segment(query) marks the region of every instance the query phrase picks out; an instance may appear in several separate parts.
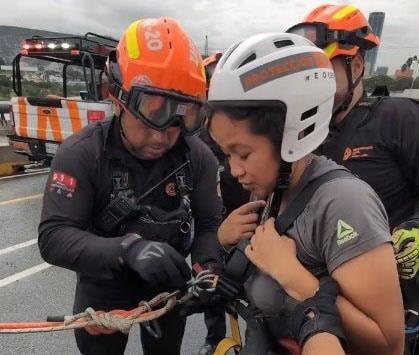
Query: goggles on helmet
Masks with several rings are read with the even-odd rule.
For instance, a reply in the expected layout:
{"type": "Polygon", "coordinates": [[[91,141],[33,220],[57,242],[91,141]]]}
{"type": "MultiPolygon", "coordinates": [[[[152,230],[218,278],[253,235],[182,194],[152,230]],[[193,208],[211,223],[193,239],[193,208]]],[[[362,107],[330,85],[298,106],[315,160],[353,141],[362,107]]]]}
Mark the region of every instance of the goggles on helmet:
{"type": "Polygon", "coordinates": [[[130,112],[148,126],[156,130],[163,130],[171,126],[179,126],[184,130],[185,134],[195,134],[200,128],[205,114],[203,102],[196,98],[156,88],[144,86],[132,86],[127,96],[123,94],[118,97],[126,106],[130,112]]]}
{"type": "Polygon", "coordinates": [[[357,46],[365,50],[375,47],[377,45],[372,42],[363,38],[367,36],[371,31],[368,25],[355,31],[337,30],[330,30],[327,25],[319,22],[316,23],[300,23],[288,29],[287,32],[302,36],[308,39],[318,47],[323,49],[328,45],[334,42],[336,42],[342,45],[350,45],[357,46]]]}

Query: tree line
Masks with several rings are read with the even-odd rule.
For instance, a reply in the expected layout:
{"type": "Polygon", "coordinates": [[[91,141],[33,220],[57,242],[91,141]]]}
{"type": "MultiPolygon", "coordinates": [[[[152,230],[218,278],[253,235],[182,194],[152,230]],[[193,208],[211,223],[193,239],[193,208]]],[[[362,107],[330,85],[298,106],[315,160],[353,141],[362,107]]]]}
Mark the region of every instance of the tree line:
{"type": "MultiPolygon", "coordinates": [[[[41,97],[45,97],[48,95],[62,95],[63,93],[62,83],[50,82],[45,81],[39,82],[32,81],[28,80],[22,80],[22,88],[24,96],[41,97]]],[[[11,97],[16,96],[12,88],[12,83],[11,79],[5,76],[0,76],[0,101],[9,101],[11,97]]],[[[81,84],[69,85],[67,87],[67,96],[79,96],[79,92],[86,89],[84,84],[80,83],[81,84]]]]}

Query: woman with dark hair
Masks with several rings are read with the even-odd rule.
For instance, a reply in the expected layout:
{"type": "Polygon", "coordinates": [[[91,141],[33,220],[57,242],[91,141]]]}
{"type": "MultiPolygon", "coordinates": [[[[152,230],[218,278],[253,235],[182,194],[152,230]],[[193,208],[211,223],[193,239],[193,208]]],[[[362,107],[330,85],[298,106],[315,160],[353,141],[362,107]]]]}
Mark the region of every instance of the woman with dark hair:
{"type": "MultiPolygon", "coordinates": [[[[235,210],[225,219],[218,232],[219,242],[229,248],[244,239],[251,239],[244,252],[257,269],[244,284],[245,297],[257,310],[269,333],[280,339],[291,336],[302,341],[292,329],[295,305],[314,296],[323,279],[330,276],[338,283],[340,293],[336,302],[341,315],[350,353],[365,354],[401,354],[403,347],[403,316],[401,295],[386,214],[382,204],[372,189],[365,183],[350,174],[346,169],[323,157],[312,154],[327,136],[336,87],[332,66],[325,54],[306,39],[292,34],[271,33],[258,35],[237,43],[225,52],[213,74],[209,91],[209,133],[228,157],[232,174],[246,190],[250,191],[256,200],[248,203],[235,210]],[[322,180],[303,210],[286,229],[286,234],[277,232],[281,217],[306,188],[322,180]],[[265,206],[261,219],[258,210],[265,206]]],[[[326,331],[343,338],[335,322],[326,316],[322,321],[311,323],[306,335],[326,331]]]]}

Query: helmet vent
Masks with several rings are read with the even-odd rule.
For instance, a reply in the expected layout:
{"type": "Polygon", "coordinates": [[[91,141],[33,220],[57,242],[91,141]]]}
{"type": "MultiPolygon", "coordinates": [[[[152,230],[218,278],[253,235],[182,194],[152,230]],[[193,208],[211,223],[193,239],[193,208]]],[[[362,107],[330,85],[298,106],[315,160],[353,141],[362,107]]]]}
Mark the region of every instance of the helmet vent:
{"type": "Polygon", "coordinates": [[[276,48],[281,48],[294,45],[294,42],[291,40],[290,40],[286,39],[288,40],[283,40],[275,41],[274,44],[276,48]]]}
{"type": "Polygon", "coordinates": [[[300,140],[306,137],[311,134],[311,133],[315,131],[315,123],[312,123],[312,124],[300,132],[298,136],[298,140],[300,140]]]}
{"type": "Polygon", "coordinates": [[[239,68],[253,61],[257,58],[255,53],[253,53],[245,59],[238,67],[239,68]]]}
{"type": "Polygon", "coordinates": [[[317,113],[318,109],[317,105],[316,107],[313,108],[304,112],[301,116],[301,121],[303,121],[313,116],[317,113]]]}
{"type": "Polygon", "coordinates": [[[222,68],[227,60],[231,55],[243,41],[241,41],[236,43],[226,52],[225,52],[223,56],[222,56],[218,65],[222,68]]]}

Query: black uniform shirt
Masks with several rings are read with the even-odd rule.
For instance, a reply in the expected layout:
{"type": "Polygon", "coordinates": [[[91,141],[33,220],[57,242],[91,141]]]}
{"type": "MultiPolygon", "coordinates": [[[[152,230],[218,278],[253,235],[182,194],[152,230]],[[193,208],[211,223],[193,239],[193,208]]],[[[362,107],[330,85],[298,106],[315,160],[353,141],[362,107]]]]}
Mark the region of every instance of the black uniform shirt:
{"type": "MultiPolygon", "coordinates": [[[[48,179],[43,200],[43,206],[38,239],[41,254],[47,262],[95,277],[109,278],[119,266],[120,243],[124,237],[115,235],[110,238],[98,235],[92,223],[94,219],[106,206],[109,202],[112,189],[112,171],[115,163],[124,165],[130,172],[136,197],[140,195],[158,182],[174,169],[174,154],[185,154],[178,143],[173,150],[155,161],[142,161],[135,158],[123,147],[120,135],[119,121],[114,118],[111,125],[96,124],[85,127],[77,134],[72,136],[62,143],[52,163],[50,175],[48,179]]],[[[193,177],[193,191],[191,195],[191,206],[195,224],[195,238],[191,253],[193,262],[220,262],[220,248],[216,236],[216,232],[221,220],[221,201],[217,194],[217,161],[210,151],[197,137],[188,137],[184,139],[190,149],[193,177]]],[[[157,206],[170,211],[178,206],[177,198],[173,194],[173,190],[168,188],[169,181],[153,192],[147,199],[146,203],[152,202],[157,206]]]]}
{"type": "Polygon", "coordinates": [[[419,219],[419,102],[410,99],[389,97],[381,99],[372,110],[370,114],[359,124],[352,137],[344,138],[345,127],[351,119],[356,119],[354,115],[365,115],[365,109],[355,107],[351,113],[339,124],[331,129],[330,135],[322,148],[322,153],[343,165],[372,186],[383,202],[387,212],[391,229],[397,226],[406,220],[419,219]],[[346,140],[345,150],[339,148],[346,140]],[[337,156],[338,152],[343,152],[342,156],[337,156]]]}

